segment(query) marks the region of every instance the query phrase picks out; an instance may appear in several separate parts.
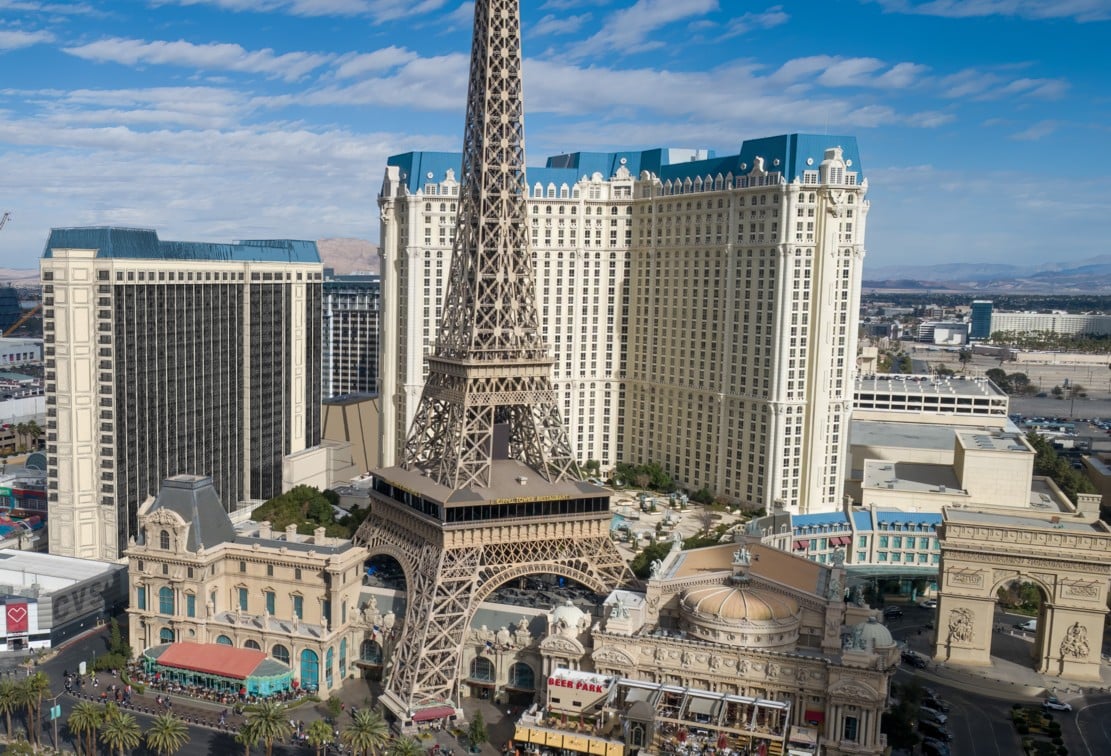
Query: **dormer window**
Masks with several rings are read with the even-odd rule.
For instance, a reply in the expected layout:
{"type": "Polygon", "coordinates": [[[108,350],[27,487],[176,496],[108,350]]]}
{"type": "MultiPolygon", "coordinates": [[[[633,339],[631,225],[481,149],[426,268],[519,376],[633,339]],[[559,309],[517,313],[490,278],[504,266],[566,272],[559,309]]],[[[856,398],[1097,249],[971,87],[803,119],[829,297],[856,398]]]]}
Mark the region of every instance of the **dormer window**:
{"type": "Polygon", "coordinates": [[[160,548],[163,550],[170,550],[171,547],[170,542],[170,536],[167,530],[163,529],[160,534],[160,548]]]}

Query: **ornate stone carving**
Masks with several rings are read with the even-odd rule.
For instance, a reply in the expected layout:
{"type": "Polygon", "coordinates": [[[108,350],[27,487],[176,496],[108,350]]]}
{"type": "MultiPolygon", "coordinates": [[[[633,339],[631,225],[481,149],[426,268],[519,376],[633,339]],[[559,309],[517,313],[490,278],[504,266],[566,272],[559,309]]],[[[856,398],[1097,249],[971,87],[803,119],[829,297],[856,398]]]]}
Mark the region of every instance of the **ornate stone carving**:
{"type": "Polygon", "coordinates": [[[1065,636],[1060,645],[1060,653],[1062,657],[1083,659],[1089,657],[1090,649],[1087,637],[1087,628],[1076,622],[1067,630],[1065,636]]]}
{"type": "Polygon", "coordinates": [[[948,625],[949,639],[954,642],[966,643],[971,642],[974,634],[974,616],[972,611],[964,607],[954,609],[950,611],[948,625]]]}
{"type": "Polygon", "coordinates": [[[983,585],[983,575],[982,571],[971,571],[960,570],[947,573],[947,576],[950,584],[975,587],[979,587],[983,585]]]}

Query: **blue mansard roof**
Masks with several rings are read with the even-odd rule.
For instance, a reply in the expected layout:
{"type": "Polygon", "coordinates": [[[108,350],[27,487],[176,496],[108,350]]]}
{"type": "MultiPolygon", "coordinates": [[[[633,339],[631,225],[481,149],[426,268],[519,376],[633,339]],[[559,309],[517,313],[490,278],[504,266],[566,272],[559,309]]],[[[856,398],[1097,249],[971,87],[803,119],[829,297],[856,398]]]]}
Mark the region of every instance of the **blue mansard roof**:
{"type": "Polygon", "coordinates": [[[44,249],[43,258],[51,258],[53,249],[96,249],[98,258],[173,260],[198,260],[243,262],[321,263],[316,242],[295,240],[247,240],[230,243],[160,241],[155,230],[149,229],[114,227],[53,228],[44,249]]]}
{"type": "MultiPolygon", "coordinates": [[[[744,141],[738,154],[718,157],[711,150],[658,148],[641,151],[621,151],[608,153],[574,152],[549,157],[543,167],[526,168],[527,184],[574,184],[583,177],[599,173],[608,180],[623,164],[635,178],[643,171],[649,171],[664,181],[730,173],[737,176],[751,171],[757,157],[763,158],[765,171],[781,173],[787,182],[801,180],[804,170],[817,170],[827,149],[840,146],[844,160],[851,161],[850,170],[863,176],[856,138],[851,136],[816,135],[795,133],[744,141]]],[[[434,152],[410,152],[389,157],[388,164],[399,167],[410,192],[415,193],[427,183],[443,181],[449,168],[460,179],[462,157],[460,153],[434,152]]]]}

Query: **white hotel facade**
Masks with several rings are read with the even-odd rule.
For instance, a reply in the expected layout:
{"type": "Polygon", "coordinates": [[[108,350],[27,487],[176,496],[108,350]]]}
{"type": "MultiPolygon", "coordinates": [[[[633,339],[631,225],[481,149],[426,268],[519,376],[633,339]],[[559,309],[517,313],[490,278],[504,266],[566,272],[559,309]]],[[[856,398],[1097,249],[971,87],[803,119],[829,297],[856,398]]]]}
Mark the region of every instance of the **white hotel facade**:
{"type": "MultiPolygon", "coordinates": [[[[841,508],[855,364],[857,317],[868,201],[855,138],[792,134],[745,141],[738,154],[722,157],[691,150],[567,154],[549,158],[545,167],[528,169],[530,219],[542,329],[555,357],[553,381],[580,461],[597,460],[605,470],[620,462],[657,462],[682,486],[769,508],[777,501],[794,513],[831,511],[841,508]]],[[[382,466],[395,464],[421,394],[448,276],[456,216],[459,154],[418,152],[390,157],[379,199],[382,221],[382,466]]]]}

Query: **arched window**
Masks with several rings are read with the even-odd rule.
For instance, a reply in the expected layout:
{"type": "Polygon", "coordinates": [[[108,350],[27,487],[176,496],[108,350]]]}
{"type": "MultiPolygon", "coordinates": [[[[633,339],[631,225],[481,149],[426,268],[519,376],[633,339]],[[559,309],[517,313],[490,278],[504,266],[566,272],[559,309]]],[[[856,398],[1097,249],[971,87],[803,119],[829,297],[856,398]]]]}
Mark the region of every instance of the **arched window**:
{"type": "Polygon", "coordinates": [[[339,675],[341,680],[346,677],[347,665],[347,643],[346,639],[341,639],[339,646],[339,675]]]}
{"type": "Polygon", "coordinates": [[[333,676],[334,654],[334,649],[329,647],[326,651],[325,662],[325,677],[327,686],[330,690],[333,686],[333,676]]]}
{"type": "Polygon", "coordinates": [[[173,643],[175,640],[175,635],[173,630],[169,628],[162,628],[159,633],[159,639],[160,643],[173,643]]]}
{"type": "Polygon", "coordinates": [[[360,647],[360,659],[365,662],[376,664],[381,664],[383,660],[383,651],[381,646],[376,640],[368,639],[363,641],[360,647]]]}
{"type": "Polygon", "coordinates": [[[247,640],[244,644],[244,648],[248,649],[257,650],[261,650],[259,643],[253,640],[247,640]]]}
{"type": "Polygon", "coordinates": [[[170,536],[167,530],[163,529],[160,534],[160,548],[164,550],[170,550],[170,536]]]}
{"type": "Polygon", "coordinates": [[[524,691],[535,691],[535,674],[532,668],[527,664],[523,662],[517,662],[510,667],[509,674],[509,687],[524,691]]]}
{"type": "Polygon", "coordinates": [[[475,658],[471,663],[470,678],[477,681],[490,682],[494,682],[494,668],[492,663],[489,659],[480,656],[475,658]]]}
{"type": "Polygon", "coordinates": [[[287,665],[290,663],[290,653],[288,648],[281,644],[277,644],[271,649],[271,654],[273,658],[287,665]]]}
{"type": "Polygon", "coordinates": [[[232,646],[233,644],[232,640],[228,636],[224,635],[219,635],[216,639],[216,643],[221,645],[225,645],[232,646]]]}
{"type": "Polygon", "coordinates": [[[301,683],[302,689],[313,690],[319,688],[319,657],[315,652],[309,649],[304,649],[301,654],[301,683]]]}
{"type": "Polygon", "coordinates": [[[168,587],[163,587],[159,589],[159,612],[166,615],[174,615],[175,611],[174,603],[174,592],[172,588],[168,587]]]}

